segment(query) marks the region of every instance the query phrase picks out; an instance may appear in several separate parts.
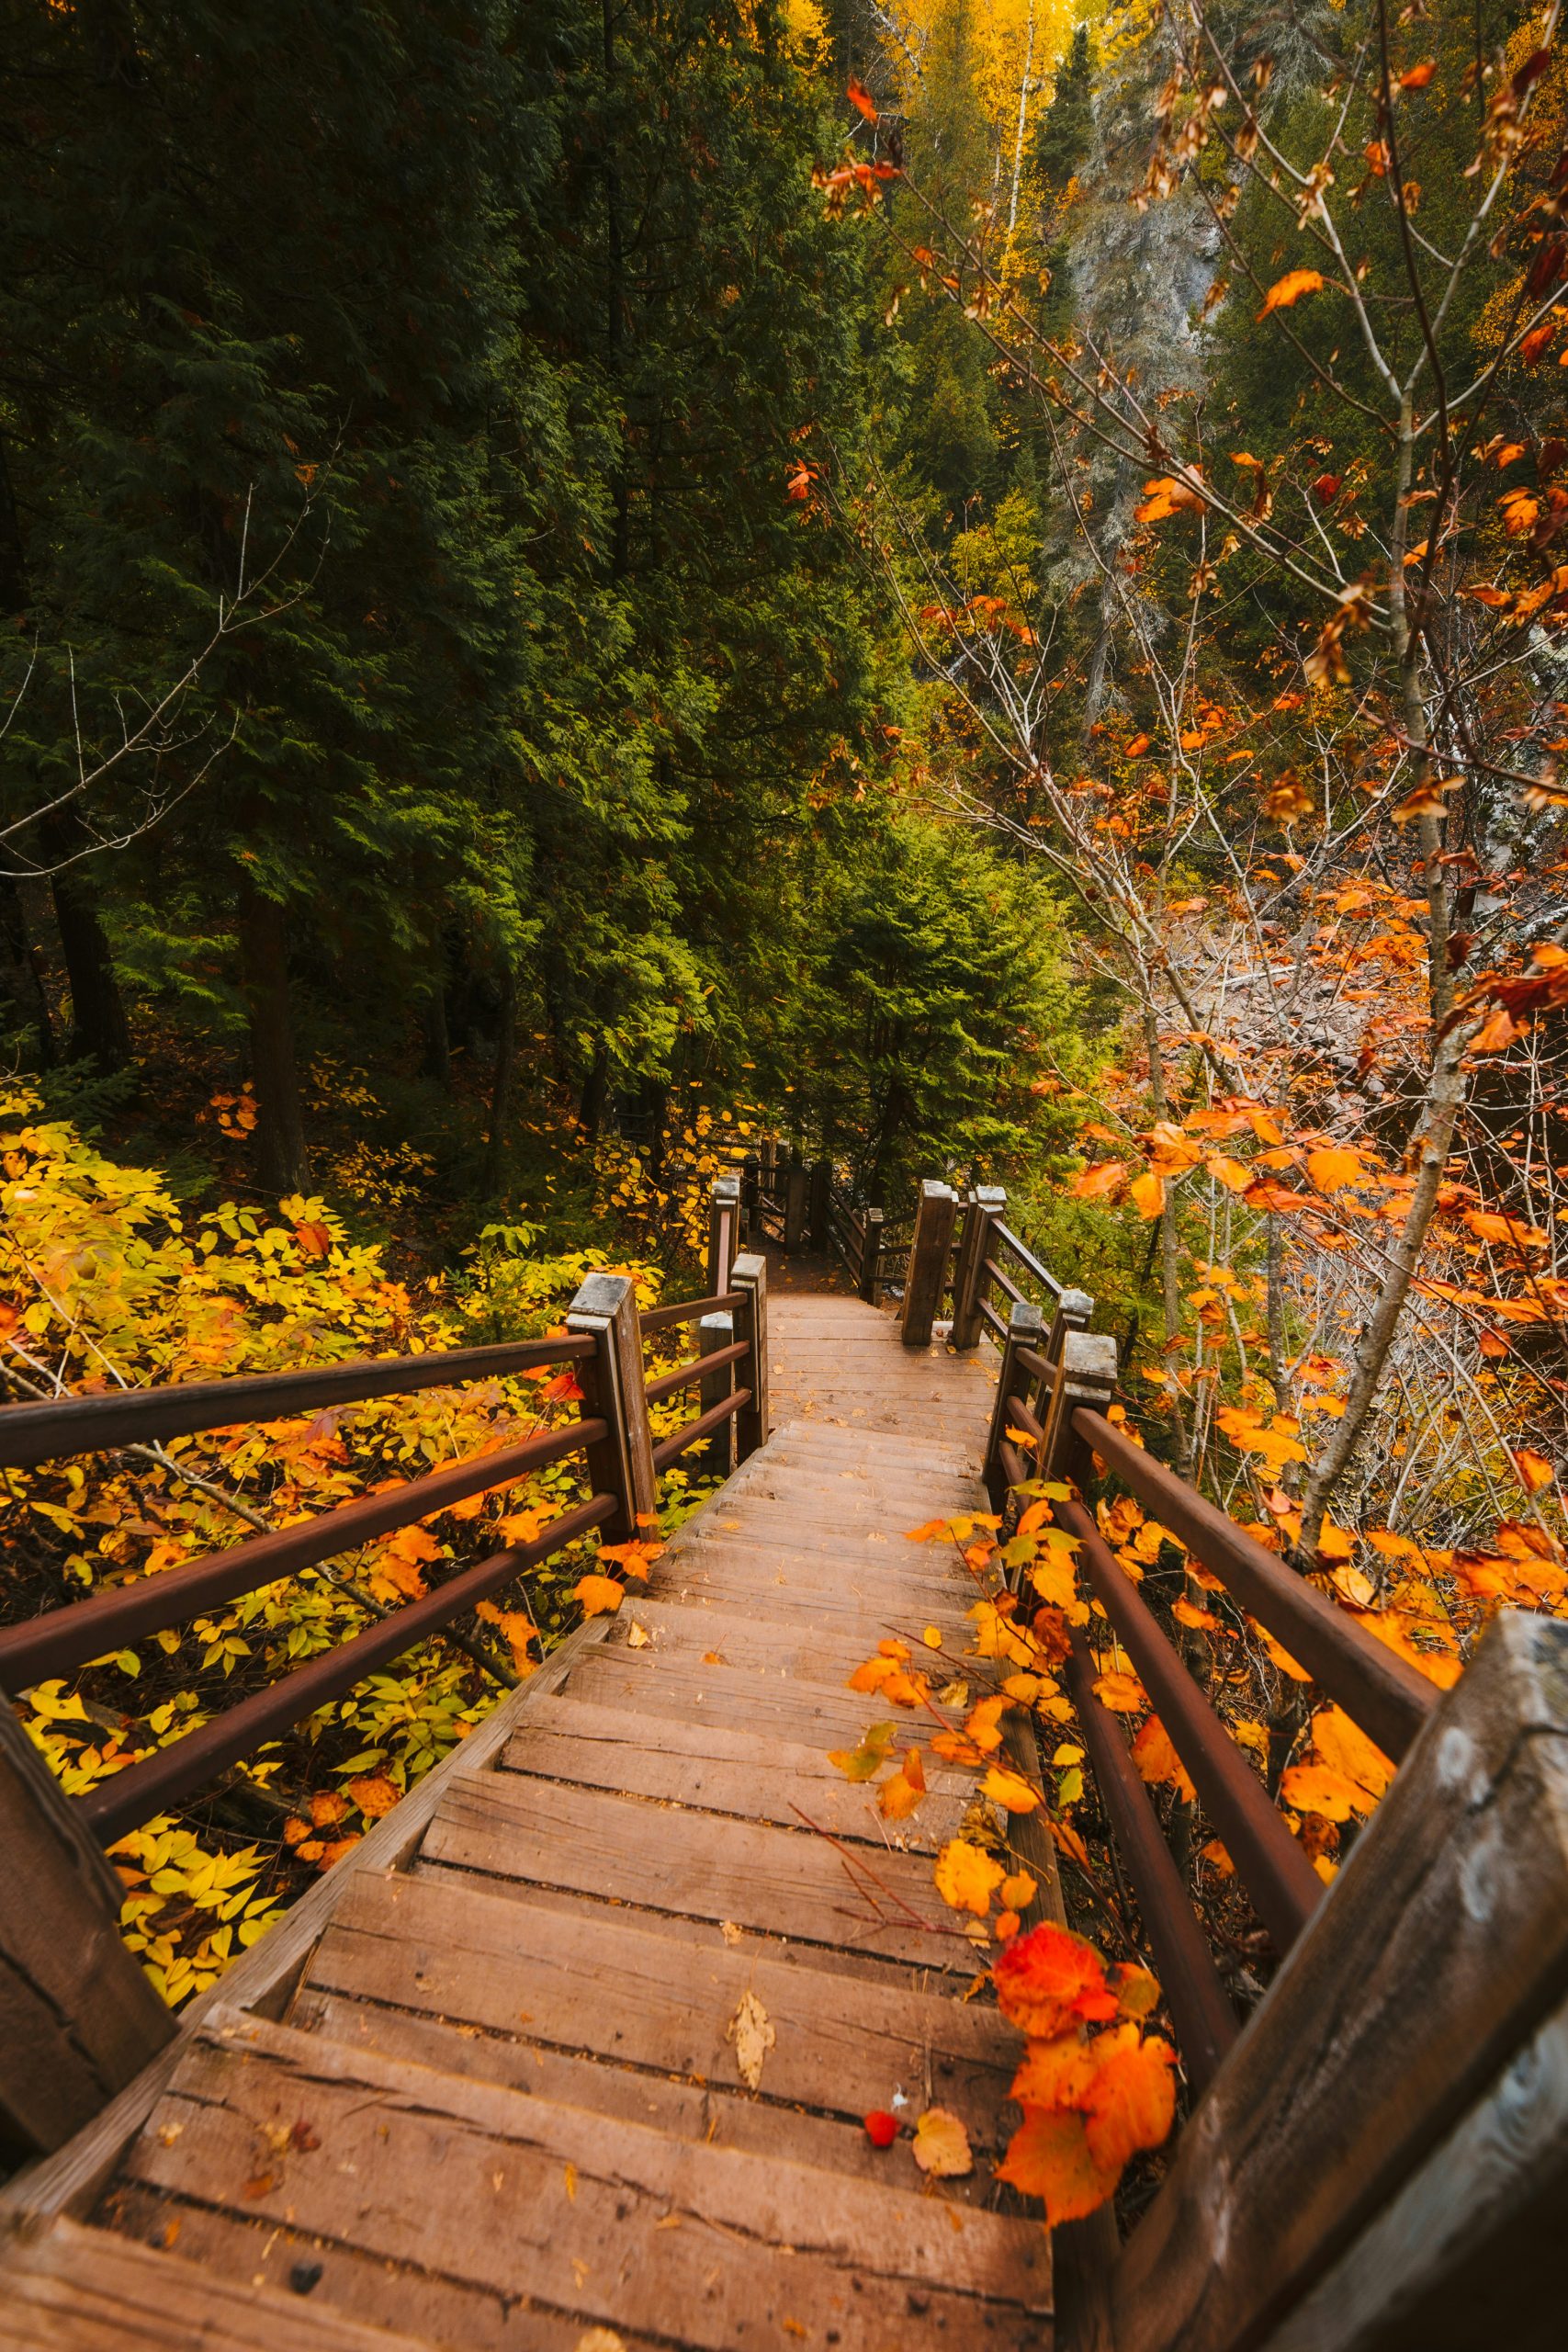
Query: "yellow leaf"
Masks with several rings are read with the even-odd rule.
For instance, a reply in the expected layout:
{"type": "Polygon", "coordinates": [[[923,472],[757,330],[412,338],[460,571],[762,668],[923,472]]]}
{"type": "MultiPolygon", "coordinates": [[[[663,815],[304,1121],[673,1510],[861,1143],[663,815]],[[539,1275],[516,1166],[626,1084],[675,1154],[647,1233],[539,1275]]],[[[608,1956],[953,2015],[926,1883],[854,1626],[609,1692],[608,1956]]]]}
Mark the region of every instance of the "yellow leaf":
{"type": "Polygon", "coordinates": [[[1032,1902],[1038,1891],[1037,1881],[1025,1871],[1018,1871],[1004,1879],[1000,1891],[1000,1900],[1012,1912],[1021,1912],[1032,1902]]]}
{"type": "Polygon", "coordinates": [[[1364,1179],[1365,1171],[1360,1154],[1353,1149],[1324,1148],[1308,1153],[1305,1164],[1308,1175],[1320,1191],[1329,1194],[1342,1191],[1364,1179]]]}
{"type": "Polygon", "coordinates": [[[922,2112],[917,2120],[912,2151],[916,2164],[923,2173],[935,2177],[963,2177],[973,2171],[973,2157],[966,2132],[962,2120],[949,2109],[934,2107],[922,2112]]]}
{"type": "Polygon", "coordinates": [[[940,1628],[934,1625],[928,1625],[924,1628],[921,1638],[925,1645],[932,1649],[940,1650],[942,1645],[942,1635],[940,1628]]]}
{"type": "Polygon", "coordinates": [[[993,1765],[987,1771],[982,1785],[982,1793],[1010,1814],[1025,1814],[1036,1808],[1041,1801],[1038,1792],[1020,1775],[993,1765]]]}
{"type": "Polygon", "coordinates": [[[991,1897],[1008,1873],[985,1849],[960,1838],[944,1844],[934,1866],[933,1878],[937,1890],[948,1906],[983,1917],[989,1912],[991,1897]]]}
{"type": "Polygon", "coordinates": [[[735,2044],[737,2069],[743,2082],[751,2091],[759,2090],[765,2057],[776,2043],[776,2034],[764,2006],[753,1991],[745,1992],[726,2030],[726,2038],[735,2044]]]}

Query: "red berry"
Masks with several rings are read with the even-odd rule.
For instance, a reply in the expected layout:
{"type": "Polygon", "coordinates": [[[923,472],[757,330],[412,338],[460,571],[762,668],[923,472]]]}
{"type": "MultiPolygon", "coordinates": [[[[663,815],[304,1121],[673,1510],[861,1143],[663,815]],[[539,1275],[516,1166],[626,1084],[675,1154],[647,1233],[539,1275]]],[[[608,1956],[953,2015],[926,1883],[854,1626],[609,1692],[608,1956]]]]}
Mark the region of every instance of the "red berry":
{"type": "Polygon", "coordinates": [[[890,2146],[899,2134],[900,2125],[896,2116],[885,2110],[874,2110],[863,2117],[863,2126],[874,2145],[881,2150],[890,2146]]]}

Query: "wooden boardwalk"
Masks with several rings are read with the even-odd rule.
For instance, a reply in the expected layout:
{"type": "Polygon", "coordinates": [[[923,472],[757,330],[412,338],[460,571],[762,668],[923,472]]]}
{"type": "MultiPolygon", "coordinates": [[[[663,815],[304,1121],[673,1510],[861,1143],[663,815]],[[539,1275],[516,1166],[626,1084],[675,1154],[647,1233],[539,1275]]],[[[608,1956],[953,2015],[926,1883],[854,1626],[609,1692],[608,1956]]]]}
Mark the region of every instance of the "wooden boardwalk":
{"type": "Polygon", "coordinates": [[[993,2008],[962,1998],[982,1962],[931,1885],[933,1847],[956,1830],[972,1781],[937,1767],[915,1818],[893,1830],[824,1752],[857,1741],[876,1706],[844,1683],[882,1636],[937,1626],[957,1674],[973,1593],[952,1555],[902,1540],[919,1520],[984,1505],[978,1477],[991,1382],[979,1363],[902,1350],[891,1318],[849,1297],[780,1294],[772,1304],[773,1437],[682,1533],[616,1618],[584,1628],[252,1957],[243,2001],[218,1987],[157,2074],[48,2167],[58,2219],[13,2249],[0,2278],[0,2346],[62,2352],[123,2346],[464,2346],[464,2352],[611,2352],[681,2345],[737,2352],[1023,2352],[1053,2342],[1050,2239],[993,2181],[1019,2041],[993,2008]],[[964,2120],[977,2159],[969,2178],[925,2182],[907,2137],[879,2154],[861,2125],[872,2108],[914,2116],[938,2103],[964,2120]],[[261,1995],[254,1963],[276,1945],[261,1995]]]}

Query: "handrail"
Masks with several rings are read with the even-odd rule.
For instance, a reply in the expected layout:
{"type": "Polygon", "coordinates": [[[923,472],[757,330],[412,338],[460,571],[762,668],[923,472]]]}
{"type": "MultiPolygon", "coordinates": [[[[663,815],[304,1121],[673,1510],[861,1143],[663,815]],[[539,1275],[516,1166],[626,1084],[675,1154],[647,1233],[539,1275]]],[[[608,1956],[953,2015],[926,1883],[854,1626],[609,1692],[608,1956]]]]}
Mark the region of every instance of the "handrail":
{"type": "Polygon", "coordinates": [[[705,1315],[731,1310],[741,1303],[742,1293],[729,1291],[690,1302],[673,1302],[640,1312],[638,1319],[641,1331],[645,1335],[652,1331],[673,1328],[699,1320],[705,1315]]]}
{"type": "Polygon", "coordinates": [[[214,1773],[299,1721],[541,1560],[614,1515],[619,1498],[602,1493],[554,1521],[534,1542],[479,1561],[430,1593],[243,1701],[76,1800],[82,1817],[100,1842],[107,1844],[203,1785],[214,1773]]]}
{"type": "Polygon", "coordinates": [[[474,1457],[380,1494],[369,1495],[317,1514],[309,1520],[162,1571],[140,1582],[73,1601],[33,1620],[0,1630],[0,1687],[12,1691],[30,1688],[334,1555],[357,1549],[379,1535],[435,1514],[471,1496],[504,1486],[602,1440],[609,1433],[607,1420],[579,1420],[503,1451],[474,1457]]]}
{"type": "Polygon", "coordinates": [[[1079,1407],[1072,1415],[1072,1427],[1156,1518],[1258,1619],[1385,1753],[1398,1761],[1436,1705],[1438,1694],[1434,1685],[1387,1646],[1365,1633],[1335,1603],[1097,1412],[1079,1407]]]}
{"type": "Polygon", "coordinates": [[[646,1382],[645,1392],[648,1401],[651,1404],[694,1384],[709,1374],[747,1356],[750,1351],[750,1342],[742,1340],[690,1362],[646,1382]]]}
{"type": "Polygon", "coordinates": [[[1062,1296],[1066,1286],[1057,1280],[1015,1232],[998,1219],[992,1226],[993,1237],[1005,1248],[1010,1250],[1020,1263],[1056,1298],[1062,1296]]]}
{"type": "MultiPolygon", "coordinates": [[[[738,1388],[730,1391],[716,1405],[653,1448],[652,1458],[655,1471],[662,1471],[690,1447],[713,1434],[729,1419],[752,1401],[752,1391],[749,1388],[738,1388]]],[[[718,1359],[707,1359],[710,1367],[718,1359]]]]}
{"type": "Polygon", "coordinates": [[[593,1353],[593,1341],[568,1335],[542,1340],[382,1359],[365,1359],[313,1370],[256,1374],[0,1407],[0,1468],[28,1468],[49,1460],[250,1422],[276,1420],[300,1412],[575,1362],[593,1353]]]}
{"type": "MultiPolygon", "coordinates": [[[[26,1465],[66,1451],[108,1450],[146,1434],[170,1435],[241,1425],[258,1409],[271,1420],[295,1410],[555,1364],[581,1365],[578,1419],[354,1500],[114,1590],[95,1594],[0,1631],[0,1687],[16,1691],[67,1673],[248,1593],[573,1455],[585,1456],[589,1498],[567,1509],[533,1541],[487,1555],[375,1623],[71,1802],[75,1815],[101,1842],[111,1842],[499,1590],[546,1556],[610,1521],[622,1537],[649,1523],[660,1470],[736,1419],[741,1455],[767,1440],[766,1266],[723,1248],[735,1284],[695,1301],[673,1301],[639,1317],[630,1277],[591,1275],[573,1300],[567,1334],[548,1340],[417,1356],[18,1407],[0,1415],[0,1460],[26,1465]],[[728,1339],[726,1313],[740,1337],[649,1379],[642,1345],[649,1331],[704,1322],[703,1339],[728,1339]],[[647,1408],[700,1381],[706,1397],[722,1378],[727,1393],[654,1447],[647,1408]],[[729,1386],[737,1365],[747,1377],[729,1386]]],[[[713,1205],[733,1242],[740,1205],[731,1180],[719,1180],[713,1205]]]]}

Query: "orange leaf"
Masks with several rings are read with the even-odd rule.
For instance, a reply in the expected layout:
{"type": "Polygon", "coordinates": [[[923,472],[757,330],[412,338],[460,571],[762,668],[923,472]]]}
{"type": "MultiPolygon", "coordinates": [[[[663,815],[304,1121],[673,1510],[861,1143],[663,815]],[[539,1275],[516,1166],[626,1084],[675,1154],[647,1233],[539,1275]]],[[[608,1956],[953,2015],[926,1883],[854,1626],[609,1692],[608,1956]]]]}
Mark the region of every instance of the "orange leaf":
{"type": "Polygon", "coordinates": [[[994,1976],[998,2004],[1007,2019],[1031,2036],[1048,2039],[1066,2032],[1080,2021],[1111,2018],[1116,2014],[1116,1998],[1107,1988],[1104,1963],[1093,1946],[1055,1922],[1046,1921],[1018,1940],[995,1962],[994,1976]]]}
{"type": "Polygon", "coordinates": [[[1326,1193],[1337,1193],[1362,1180],[1365,1172],[1359,1153],[1347,1148],[1326,1148],[1309,1152],[1306,1161],[1307,1173],[1318,1189],[1326,1193]]]}
{"type": "Polygon", "coordinates": [[[1146,1171],[1132,1182],[1129,1187],[1129,1198],[1144,1218],[1152,1219],[1161,1215],[1166,1203],[1166,1184],[1163,1177],[1151,1171],[1146,1171]]]}
{"type": "Polygon", "coordinates": [[[1355,1809],[1366,1813],[1385,1790],[1393,1774],[1393,1763],[1341,1709],[1333,1704],[1314,1713],[1311,1726],[1314,1751],[1318,1758],[1364,1793],[1355,1809]]]}
{"type": "Polygon", "coordinates": [[[1067,2109],[1028,2108],[1022,2125],[1013,2137],[996,2176],[1044,2202],[1048,2224],[1055,2227],[1094,2212],[1114,2191],[1122,2168],[1098,2164],[1089,2148],[1084,2116],[1067,2109]]]}
{"type": "Polygon", "coordinates": [[[1174,1786],[1180,1800],[1190,1803],[1195,1799],[1196,1790],[1157,1716],[1152,1714],[1138,1732],[1131,1750],[1133,1760],[1141,1779],[1148,1785],[1168,1784],[1174,1786]]]}
{"type": "Polygon", "coordinates": [[[1021,1775],[993,1765],[988,1770],[982,1784],[982,1794],[1011,1815],[1026,1814],[1036,1808],[1041,1801],[1039,1793],[1021,1775]]]}
{"type": "Polygon", "coordinates": [[[367,1817],[376,1818],[389,1813],[399,1801],[400,1792],[385,1774],[377,1774],[351,1781],[346,1785],[348,1793],[367,1817]]]}
{"type": "Polygon", "coordinates": [[[1298,1811],[1312,1813],[1335,1822],[1348,1821],[1358,1807],[1359,1792],[1354,1783],[1325,1764],[1310,1762],[1291,1767],[1282,1775],[1280,1786],[1282,1802],[1298,1811]]]}
{"type": "Polygon", "coordinates": [[[1548,1458],[1529,1449],[1509,1449],[1509,1457],[1521,1482],[1529,1493],[1534,1494],[1551,1482],[1553,1475],[1552,1464],[1548,1458]]]}
{"type": "Polygon", "coordinates": [[[846,94],[850,103],[865,120],[874,124],[879,119],[879,110],[875,103],[858,78],[851,76],[846,94]]]}
{"type": "Polygon", "coordinates": [[[1136,2151],[1160,2146],[1169,2134],[1175,2113],[1174,2051],[1159,2037],[1142,2039],[1134,2024],[1097,2038],[1089,2046],[1097,2063],[1087,2098],[1089,2151],[1098,2165],[1122,2168],[1136,2151]]]}
{"type": "Polygon", "coordinates": [[[1003,1881],[1000,1892],[1000,1899],[1010,1910],[1018,1912],[1027,1907],[1032,1901],[1038,1890],[1037,1881],[1025,1871],[1020,1871],[1011,1874],[1003,1881]]]}
{"type": "Polygon", "coordinates": [[[1140,1713],[1149,1705],[1148,1697],[1140,1680],[1130,1673],[1113,1671],[1099,1676],[1093,1686],[1096,1696],[1111,1712],[1123,1713],[1140,1713]]]}
{"type": "Polygon", "coordinates": [[[1204,1165],[1207,1173],[1235,1193],[1246,1193],[1253,1179],[1253,1173],[1246,1165],[1225,1154],[1213,1154],[1205,1159],[1204,1165]]]}
{"type": "Polygon", "coordinates": [[[613,1578],[589,1574],[580,1579],[574,1588],[574,1593],[586,1617],[616,1611],[621,1607],[624,1588],[613,1578]]]}
{"type": "Polygon", "coordinates": [[[1423,90],[1429,85],[1436,72],[1436,60],[1432,59],[1420,62],[1399,77],[1398,87],[1403,91],[1411,92],[1423,90]]]}
{"type": "Polygon", "coordinates": [[[1074,1197],[1081,1199],[1104,1199],[1113,1194],[1121,1188],[1126,1173],[1125,1163],[1121,1160],[1111,1160],[1087,1169],[1075,1178],[1069,1189],[1074,1197]]]}
{"type": "Polygon", "coordinates": [[[1285,274],[1268,289],[1262,309],[1256,315],[1259,321],[1274,311],[1292,306],[1303,296],[1322,289],[1325,282],[1322,273],[1309,268],[1298,268],[1285,274]]]}

